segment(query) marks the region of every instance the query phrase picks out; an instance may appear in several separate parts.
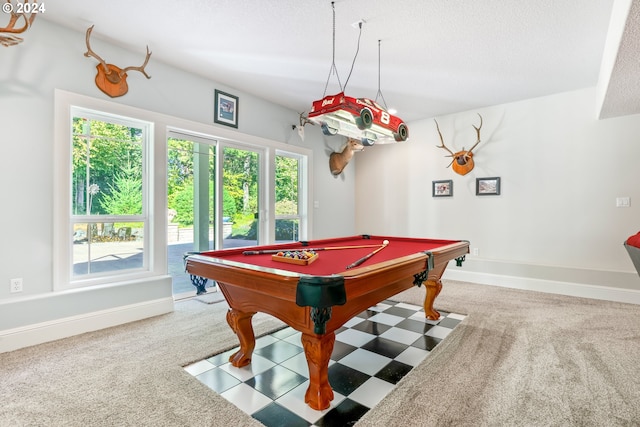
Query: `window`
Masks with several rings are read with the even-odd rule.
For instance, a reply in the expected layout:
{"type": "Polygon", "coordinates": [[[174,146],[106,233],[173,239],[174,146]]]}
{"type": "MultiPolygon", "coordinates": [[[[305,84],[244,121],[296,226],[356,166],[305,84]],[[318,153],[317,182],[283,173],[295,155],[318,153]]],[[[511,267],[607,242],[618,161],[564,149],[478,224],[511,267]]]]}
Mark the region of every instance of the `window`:
{"type": "Polygon", "coordinates": [[[305,227],[303,222],[306,218],[303,201],[301,195],[305,193],[302,191],[303,161],[306,157],[284,152],[277,152],[275,159],[275,238],[276,242],[296,241],[301,239],[300,233],[301,227],[305,227]]]}
{"type": "MultiPolygon", "coordinates": [[[[306,239],[310,227],[309,186],[311,150],[169,116],[115,103],[56,90],[53,202],[53,288],[57,290],[94,286],[127,285],[170,276],[184,278],[183,257],[185,250],[198,250],[265,243],[286,240],[306,239]],[[179,244],[192,233],[189,249],[173,246],[174,230],[179,234],[179,244]]],[[[194,287],[187,281],[187,289],[194,287]]]]}
{"type": "Polygon", "coordinates": [[[225,144],[222,148],[223,157],[222,174],[223,217],[228,219],[231,223],[231,234],[223,239],[223,248],[247,246],[259,244],[267,240],[262,237],[264,212],[261,206],[262,202],[264,189],[270,187],[262,175],[264,157],[263,150],[234,144],[225,144]]]}
{"type": "Polygon", "coordinates": [[[107,276],[111,277],[147,269],[148,264],[146,231],[150,228],[148,222],[146,156],[150,127],[148,123],[124,117],[106,115],[79,108],[72,108],[71,142],[70,213],[71,234],[67,237],[72,248],[70,282],[80,284],[84,281],[107,276]]]}

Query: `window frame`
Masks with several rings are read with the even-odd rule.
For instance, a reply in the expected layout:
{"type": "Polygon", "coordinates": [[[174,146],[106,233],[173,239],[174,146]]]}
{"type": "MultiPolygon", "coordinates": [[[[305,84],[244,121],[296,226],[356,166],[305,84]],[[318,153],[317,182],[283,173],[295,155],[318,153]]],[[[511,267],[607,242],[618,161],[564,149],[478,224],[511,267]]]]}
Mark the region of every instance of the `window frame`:
{"type": "Polygon", "coordinates": [[[275,228],[277,220],[298,220],[299,228],[298,240],[308,240],[308,191],[304,191],[304,187],[309,188],[308,181],[309,172],[308,171],[308,156],[294,152],[280,149],[276,149],[274,154],[273,167],[274,173],[273,184],[274,196],[273,194],[274,204],[273,210],[274,214],[273,226],[274,228],[274,240],[275,238],[275,228]],[[298,161],[298,180],[297,197],[298,201],[297,206],[297,214],[291,215],[275,214],[275,207],[276,200],[275,193],[275,179],[276,157],[285,157],[292,158],[298,161]]]}
{"type": "MultiPolygon", "coordinates": [[[[148,155],[150,142],[152,138],[151,131],[152,124],[146,121],[92,110],[81,107],[71,106],[70,118],[72,122],[77,117],[133,128],[140,129],[142,133],[140,142],[141,146],[142,207],[142,214],[114,215],[84,214],[74,214],[73,209],[71,209],[69,218],[72,230],[75,230],[77,224],[97,225],[107,223],[142,223],[144,232],[142,242],[142,265],[136,268],[112,270],[101,273],[89,273],[81,275],[74,275],[74,261],[72,256],[70,268],[70,283],[71,287],[82,286],[85,282],[94,283],[104,277],[111,277],[126,276],[136,272],[148,271],[149,265],[149,251],[147,250],[149,242],[149,194],[148,155]]],[[[71,125],[71,146],[74,138],[73,125],[71,125]]],[[[95,134],[89,133],[86,137],[97,139],[95,134]]],[[[71,198],[75,194],[71,184],[71,198]]],[[[73,181],[73,165],[70,171],[73,181]]],[[[91,260],[87,261],[91,266],[91,260]]]]}
{"type": "Polygon", "coordinates": [[[221,232],[223,228],[223,219],[224,171],[225,149],[231,149],[242,150],[255,153],[258,157],[258,192],[257,196],[258,210],[258,230],[257,241],[261,244],[266,244],[274,240],[270,237],[271,229],[275,230],[275,226],[271,227],[267,227],[272,221],[270,218],[270,210],[267,206],[267,194],[273,186],[268,173],[269,168],[268,163],[270,148],[264,146],[228,139],[221,138],[217,147],[217,171],[218,175],[216,181],[216,211],[217,217],[215,243],[215,249],[223,249],[223,237],[221,232]]]}
{"type": "Polygon", "coordinates": [[[158,275],[153,271],[154,263],[154,232],[156,225],[153,220],[154,203],[153,154],[153,146],[155,126],[143,110],[119,105],[56,90],[55,105],[54,172],[53,192],[54,196],[53,259],[53,290],[60,291],[124,282],[158,275]],[[72,161],[73,143],[73,117],[83,117],[143,129],[142,149],[143,203],[142,215],[74,215],[72,207],[73,187],[73,165],[72,161]],[[76,276],[73,272],[73,237],[74,224],[81,223],[122,222],[140,222],[144,223],[143,246],[143,260],[142,267],[76,276]]]}
{"type": "MultiPolygon", "coordinates": [[[[69,168],[69,197],[67,201],[69,208],[68,217],[68,226],[72,233],[77,224],[86,224],[90,227],[94,224],[117,222],[135,222],[143,224],[142,253],[142,266],[134,268],[112,270],[105,272],[90,272],[80,275],[74,275],[73,239],[71,239],[71,251],[69,259],[65,261],[67,275],[66,282],[69,288],[75,288],[93,285],[140,276],[149,272],[150,258],[149,246],[151,241],[150,236],[151,224],[149,216],[149,195],[151,191],[149,181],[149,147],[153,137],[153,123],[135,118],[91,109],[79,106],[74,105],[70,106],[69,122],[69,155],[72,155],[73,145],[73,120],[77,117],[134,128],[142,130],[141,140],[142,162],[142,213],[138,215],[109,215],[87,214],[82,215],[74,214],[72,207],[72,200],[74,196],[73,183],[73,165],[70,159],[69,168]]],[[[89,137],[96,136],[90,133],[89,137]]]]}

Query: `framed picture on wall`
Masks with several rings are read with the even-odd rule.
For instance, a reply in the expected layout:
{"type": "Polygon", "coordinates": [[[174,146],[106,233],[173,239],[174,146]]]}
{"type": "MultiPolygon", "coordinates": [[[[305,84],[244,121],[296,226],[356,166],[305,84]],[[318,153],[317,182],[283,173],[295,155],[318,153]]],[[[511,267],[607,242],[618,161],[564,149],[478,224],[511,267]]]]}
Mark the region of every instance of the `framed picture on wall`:
{"type": "Polygon", "coordinates": [[[453,196],[453,180],[440,180],[438,181],[432,181],[432,197],[449,197],[453,196]]]}
{"type": "Polygon", "coordinates": [[[489,195],[499,195],[501,188],[500,181],[500,177],[487,177],[483,178],[476,178],[476,195],[480,196],[489,195]]]}
{"type": "Polygon", "coordinates": [[[238,97],[215,89],[215,96],[214,122],[236,128],[238,127],[238,97]]]}

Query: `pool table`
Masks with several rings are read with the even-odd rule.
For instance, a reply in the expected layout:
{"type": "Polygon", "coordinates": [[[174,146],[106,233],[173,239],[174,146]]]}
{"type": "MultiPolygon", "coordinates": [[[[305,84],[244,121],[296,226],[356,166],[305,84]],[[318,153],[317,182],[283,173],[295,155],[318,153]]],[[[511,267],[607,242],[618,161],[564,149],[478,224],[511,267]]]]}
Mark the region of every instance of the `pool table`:
{"type": "Polygon", "coordinates": [[[186,256],[185,267],[189,274],[216,281],[230,307],[226,321],[239,338],[240,349],[228,359],[237,368],[250,363],[256,340],[250,320],[257,311],[275,316],[302,333],[301,339],[308,365],[310,384],[305,395],[305,401],[312,409],[321,410],[328,408],[333,397],[333,391],[328,381],[328,365],[335,341],[335,331],[354,316],[381,301],[413,286],[425,285],[426,293],[424,307],[426,318],[435,320],[441,316],[432,306],[442,287],[441,277],[449,262],[455,259],[459,267],[469,251],[469,241],[365,235],[202,252],[186,256]],[[309,264],[292,264],[274,256],[275,252],[303,250],[316,252],[317,257],[309,264]],[[351,264],[365,258],[364,262],[354,267],[346,268],[351,264]]]}

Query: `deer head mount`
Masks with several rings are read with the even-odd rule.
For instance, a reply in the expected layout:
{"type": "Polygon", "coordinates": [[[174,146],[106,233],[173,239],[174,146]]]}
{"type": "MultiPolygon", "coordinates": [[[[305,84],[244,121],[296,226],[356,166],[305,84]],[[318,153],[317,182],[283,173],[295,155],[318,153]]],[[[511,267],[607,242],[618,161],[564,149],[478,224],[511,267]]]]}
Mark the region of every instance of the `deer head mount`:
{"type": "Polygon", "coordinates": [[[128,93],[128,85],[126,80],[128,71],[133,70],[141,72],[147,79],[152,78],[144,70],[151,56],[148,46],[145,60],[142,66],[130,66],[122,69],[112,64],[107,63],[90,48],[90,37],[94,26],[87,28],[86,37],[87,52],[83,53],[86,58],[92,56],[100,62],[96,67],[97,71],[95,82],[98,88],[110,97],[118,97],[128,93]]]}
{"type": "Polygon", "coordinates": [[[22,33],[29,29],[36,16],[43,9],[36,3],[30,4],[28,0],[23,3],[17,3],[15,8],[11,3],[11,0],[7,0],[3,5],[2,11],[10,15],[9,22],[6,27],[0,27],[0,44],[6,47],[12,46],[21,43],[23,39],[15,35],[22,33]],[[23,26],[16,28],[16,25],[21,19],[23,26]]]}
{"type": "Polygon", "coordinates": [[[480,118],[480,123],[479,127],[472,125],[477,134],[477,142],[468,150],[464,150],[456,152],[455,153],[445,146],[442,134],[439,128],[438,122],[434,119],[441,142],[442,145],[437,146],[438,148],[442,148],[446,150],[451,154],[445,157],[452,157],[452,162],[446,167],[452,166],[452,169],[457,173],[461,175],[465,175],[474,169],[473,151],[481,141],[480,136],[480,132],[483,122],[482,116],[478,114],[480,118]]]}
{"type": "Polygon", "coordinates": [[[334,176],[340,175],[353,156],[356,151],[361,151],[364,149],[364,145],[358,140],[349,137],[345,146],[341,152],[334,152],[330,154],[329,163],[330,168],[331,172],[334,176]]]}

